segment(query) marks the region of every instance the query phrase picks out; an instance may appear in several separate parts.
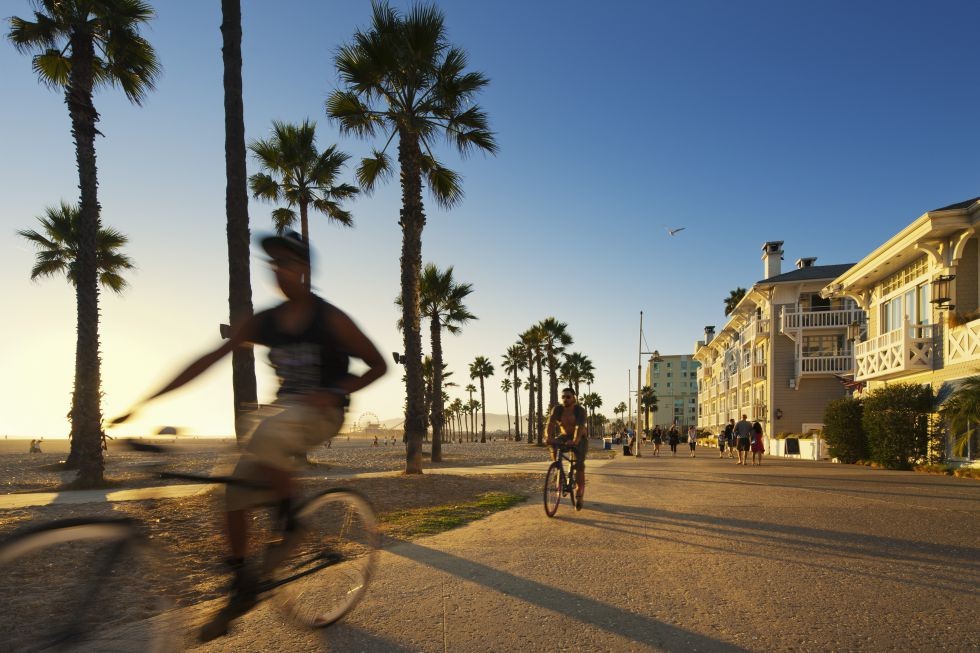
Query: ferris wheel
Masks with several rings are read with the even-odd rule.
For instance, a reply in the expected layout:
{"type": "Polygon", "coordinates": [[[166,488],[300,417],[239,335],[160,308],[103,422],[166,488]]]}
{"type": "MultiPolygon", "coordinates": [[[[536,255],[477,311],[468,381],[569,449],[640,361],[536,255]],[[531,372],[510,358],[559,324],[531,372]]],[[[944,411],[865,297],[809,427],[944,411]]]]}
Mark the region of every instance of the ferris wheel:
{"type": "Polygon", "coordinates": [[[354,431],[359,432],[363,432],[370,428],[378,429],[383,428],[377,415],[372,412],[364,412],[357,419],[354,426],[354,431]]]}

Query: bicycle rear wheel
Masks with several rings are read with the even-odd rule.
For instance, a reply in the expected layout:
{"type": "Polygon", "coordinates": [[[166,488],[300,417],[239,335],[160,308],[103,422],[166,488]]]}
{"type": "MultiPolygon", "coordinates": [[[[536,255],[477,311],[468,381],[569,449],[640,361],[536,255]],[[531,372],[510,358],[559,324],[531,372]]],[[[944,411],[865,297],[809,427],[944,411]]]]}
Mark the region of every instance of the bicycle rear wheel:
{"type": "Polygon", "coordinates": [[[563,475],[560,461],[556,461],[551,464],[547,470],[543,493],[544,501],[544,508],[548,517],[552,517],[556,514],[561,498],[563,487],[563,475]]]}
{"type": "Polygon", "coordinates": [[[274,599],[293,619],[307,626],[321,628],[336,622],[352,609],[364,595],[373,573],[380,541],[375,511],[367,499],[354,490],[336,488],[313,497],[297,509],[296,516],[299,526],[295,534],[287,535],[289,550],[287,559],[274,570],[272,583],[278,586],[274,599]]]}
{"type": "Polygon", "coordinates": [[[175,649],[172,603],[162,590],[165,585],[160,559],[137,529],[135,521],[130,519],[83,520],[73,519],[53,522],[15,535],[0,545],[0,631],[3,635],[0,651],[165,651],[175,649]]]}

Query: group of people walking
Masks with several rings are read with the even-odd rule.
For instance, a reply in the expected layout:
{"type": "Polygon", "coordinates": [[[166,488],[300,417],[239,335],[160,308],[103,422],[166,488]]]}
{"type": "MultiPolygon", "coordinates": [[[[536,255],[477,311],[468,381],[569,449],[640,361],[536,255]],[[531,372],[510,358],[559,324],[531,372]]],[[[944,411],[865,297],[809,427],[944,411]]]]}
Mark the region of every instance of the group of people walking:
{"type": "MultiPolygon", "coordinates": [[[[650,435],[654,446],[653,456],[659,456],[661,451],[661,446],[665,443],[669,446],[672,456],[676,457],[681,438],[677,425],[673,424],[668,427],[655,426],[650,435]]],[[[695,457],[698,435],[697,430],[693,425],[688,428],[687,435],[687,443],[690,449],[690,457],[695,457]]]]}
{"type": "Polygon", "coordinates": [[[746,465],[750,451],[753,465],[761,465],[764,451],[763,432],[761,424],[757,421],[750,423],[747,419],[747,415],[743,414],[741,420],[737,422],[732,418],[726,426],[723,432],[718,434],[719,458],[723,458],[727,446],[729,459],[737,457],[736,464],[746,465]]]}

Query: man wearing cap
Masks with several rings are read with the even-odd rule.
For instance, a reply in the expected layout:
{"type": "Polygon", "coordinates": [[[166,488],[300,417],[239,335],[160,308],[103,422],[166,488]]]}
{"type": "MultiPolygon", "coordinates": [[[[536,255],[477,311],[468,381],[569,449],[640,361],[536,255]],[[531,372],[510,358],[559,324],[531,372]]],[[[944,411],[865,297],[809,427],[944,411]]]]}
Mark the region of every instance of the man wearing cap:
{"type": "MultiPolygon", "coordinates": [[[[257,344],[269,347],[269,360],[280,381],[276,401],[247,416],[254,427],[234,475],[270,486],[281,506],[285,542],[296,527],[292,520],[293,474],[297,461],[305,460],[306,451],[334,437],[341,428],[349,395],[372,383],[386,372],[386,363],[377,348],[346,314],[310,291],[310,249],[293,231],[260,241],[269,258],[277,283],[287,300],[253,316],[220,347],[196,360],[145,402],[176,389],[194,379],[237,347],[257,344]],[[360,358],[369,369],[358,377],[348,371],[349,358],[360,358]]],[[[230,603],[222,612],[225,618],[211,623],[200,635],[204,640],[227,633],[227,623],[255,604],[255,580],[246,573],[245,560],[248,529],[248,509],[269,498],[267,494],[231,484],[226,493],[226,514],[231,555],[228,562],[234,574],[230,603]]],[[[129,418],[135,410],[113,422],[119,423],[129,418]]]]}

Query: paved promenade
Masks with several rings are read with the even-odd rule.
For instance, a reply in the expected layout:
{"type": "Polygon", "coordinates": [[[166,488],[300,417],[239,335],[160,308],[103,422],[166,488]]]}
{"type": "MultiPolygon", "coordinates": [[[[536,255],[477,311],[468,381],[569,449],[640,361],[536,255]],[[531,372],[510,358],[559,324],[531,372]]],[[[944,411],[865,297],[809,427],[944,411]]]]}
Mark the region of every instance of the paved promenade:
{"type": "Polygon", "coordinates": [[[762,467],[739,467],[709,451],[696,458],[619,458],[591,472],[586,510],[576,514],[563,504],[556,519],[547,519],[536,496],[528,504],[445,534],[392,546],[382,554],[377,578],[364,602],[342,623],[318,634],[296,629],[266,604],[244,618],[231,635],[198,650],[213,651],[832,651],[971,651],[980,647],[980,482],[798,461],[770,460],[762,467]]]}

